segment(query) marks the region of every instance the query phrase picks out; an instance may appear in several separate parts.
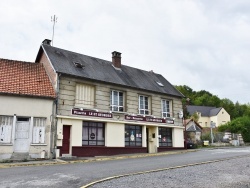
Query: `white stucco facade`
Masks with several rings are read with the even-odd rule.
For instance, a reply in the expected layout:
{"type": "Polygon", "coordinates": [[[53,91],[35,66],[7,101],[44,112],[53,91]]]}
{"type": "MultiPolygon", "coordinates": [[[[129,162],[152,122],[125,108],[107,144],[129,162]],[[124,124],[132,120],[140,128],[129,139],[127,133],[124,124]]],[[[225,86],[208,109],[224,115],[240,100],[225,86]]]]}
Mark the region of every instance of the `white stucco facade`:
{"type": "Polygon", "coordinates": [[[49,158],[52,157],[53,147],[52,123],[53,105],[54,102],[53,99],[46,99],[31,97],[24,97],[12,95],[7,96],[3,95],[0,95],[0,116],[1,120],[0,124],[1,128],[0,137],[0,159],[6,159],[11,158],[12,154],[16,152],[22,153],[28,153],[30,158],[41,158],[41,153],[43,152],[45,158],[49,158]]]}

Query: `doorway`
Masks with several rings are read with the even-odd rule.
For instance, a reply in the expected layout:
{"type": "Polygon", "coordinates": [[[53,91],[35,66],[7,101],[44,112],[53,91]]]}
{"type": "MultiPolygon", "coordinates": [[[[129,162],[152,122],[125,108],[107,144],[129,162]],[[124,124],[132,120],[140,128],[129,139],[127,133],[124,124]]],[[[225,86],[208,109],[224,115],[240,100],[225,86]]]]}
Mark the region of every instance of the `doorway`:
{"type": "Polygon", "coordinates": [[[25,152],[29,152],[30,141],[29,140],[30,127],[30,123],[29,118],[17,118],[17,120],[15,130],[15,137],[14,148],[14,152],[25,153],[25,152]]]}
{"type": "Polygon", "coordinates": [[[61,155],[64,154],[69,154],[70,152],[70,130],[71,126],[67,125],[63,125],[63,138],[62,142],[63,142],[62,144],[61,155]]]}

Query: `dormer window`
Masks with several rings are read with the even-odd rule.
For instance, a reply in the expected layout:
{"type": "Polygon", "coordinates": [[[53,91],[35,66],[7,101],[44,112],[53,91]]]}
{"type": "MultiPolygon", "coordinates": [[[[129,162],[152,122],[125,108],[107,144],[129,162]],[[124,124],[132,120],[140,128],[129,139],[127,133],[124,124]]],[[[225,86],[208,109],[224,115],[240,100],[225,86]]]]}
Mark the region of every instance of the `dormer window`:
{"type": "Polygon", "coordinates": [[[78,68],[84,68],[84,65],[77,61],[73,61],[74,65],[78,68]]]}

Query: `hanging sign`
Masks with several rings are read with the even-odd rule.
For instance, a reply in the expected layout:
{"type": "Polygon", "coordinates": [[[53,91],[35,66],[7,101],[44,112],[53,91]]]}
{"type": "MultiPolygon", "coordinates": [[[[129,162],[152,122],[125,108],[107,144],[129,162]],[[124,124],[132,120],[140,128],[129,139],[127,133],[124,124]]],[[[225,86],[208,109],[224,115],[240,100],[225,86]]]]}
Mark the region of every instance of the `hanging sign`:
{"type": "Polygon", "coordinates": [[[105,118],[113,118],[113,114],[112,113],[100,112],[92,111],[88,110],[72,109],[72,115],[88,116],[96,117],[105,118]]]}
{"type": "Polygon", "coordinates": [[[125,115],[125,119],[128,120],[141,121],[148,122],[161,123],[174,124],[174,120],[170,119],[159,118],[155,118],[147,116],[143,117],[144,116],[137,116],[125,115]]]}

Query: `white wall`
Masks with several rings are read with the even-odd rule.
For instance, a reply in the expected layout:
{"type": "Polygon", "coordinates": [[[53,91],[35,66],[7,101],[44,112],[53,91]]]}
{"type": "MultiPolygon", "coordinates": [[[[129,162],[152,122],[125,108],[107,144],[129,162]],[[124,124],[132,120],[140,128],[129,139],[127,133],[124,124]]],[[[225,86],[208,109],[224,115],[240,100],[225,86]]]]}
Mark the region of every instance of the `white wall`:
{"type": "Polygon", "coordinates": [[[172,135],[173,143],[173,147],[184,147],[184,137],[183,128],[173,128],[172,135]]]}
{"type": "Polygon", "coordinates": [[[12,116],[15,114],[18,116],[26,116],[31,117],[29,116],[40,117],[46,117],[50,120],[50,115],[52,115],[52,108],[53,100],[45,99],[32,98],[16,96],[0,96],[0,114],[3,115],[8,115],[12,116]]]}
{"type": "Polygon", "coordinates": [[[112,147],[124,147],[125,145],[125,134],[124,136],[125,129],[124,124],[112,123],[108,123],[106,124],[105,139],[105,146],[112,147]]]}

